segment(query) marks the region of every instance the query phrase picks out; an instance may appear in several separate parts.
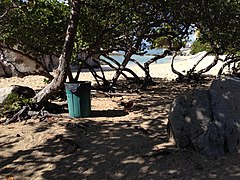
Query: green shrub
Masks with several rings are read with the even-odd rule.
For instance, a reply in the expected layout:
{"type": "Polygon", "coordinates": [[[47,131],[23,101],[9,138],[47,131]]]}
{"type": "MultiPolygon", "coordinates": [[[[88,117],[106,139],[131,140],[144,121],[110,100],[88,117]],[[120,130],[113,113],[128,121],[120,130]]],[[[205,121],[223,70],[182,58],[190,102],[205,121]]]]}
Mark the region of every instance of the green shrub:
{"type": "Polygon", "coordinates": [[[26,105],[30,105],[34,103],[34,101],[32,99],[23,97],[24,96],[20,96],[14,93],[9,95],[8,96],[6,102],[5,102],[3,107],[1,108],[0,109],[0,117],[4,117],[6,114],[10,114],[15,113],[22,109],[22,107],[26,105]]]}
{"type": "Polygon", "coordinates": [[[200,42],[202,41],[198,39],[195,41],[194,42],[191,47],[191,52],[189,52],[193,55],[203,51],[211,51],[211,48],[209,44],[207,43],[200,42]]]}

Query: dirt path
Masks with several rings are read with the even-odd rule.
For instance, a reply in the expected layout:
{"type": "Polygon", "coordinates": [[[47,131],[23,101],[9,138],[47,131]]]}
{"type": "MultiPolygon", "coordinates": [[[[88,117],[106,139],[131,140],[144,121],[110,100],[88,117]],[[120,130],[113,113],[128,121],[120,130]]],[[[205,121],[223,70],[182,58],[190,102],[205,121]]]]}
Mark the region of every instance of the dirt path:
{"type": "Polygon", "coordinates": [[[173,143],[168,142],[166,130],[167,117],[170,105],[174,97],[178,94],[189,89],[194,88],[189,85],[182,85],[158,80],[158,84],[147,91],[134,96],[112,97],[107,97],[102,95],[96,94],[92,97],[92,117],[75,119],[65,118],[48,118],[41,122],[37,119],[8,125],[0,125],[0,180],[8,176],[12,176],[16,179],[108,179],[207,179],[211,178],[222,179],[240,179],[239,157],[238,153],[228,155],[224,157],[218,158],[205,157],[190,150],[180,150],[175,147],[173,143]],[[131,99],[134,103],[130,112],[126,112],[119,104],[122,100],[127,101],[131,99]]]}

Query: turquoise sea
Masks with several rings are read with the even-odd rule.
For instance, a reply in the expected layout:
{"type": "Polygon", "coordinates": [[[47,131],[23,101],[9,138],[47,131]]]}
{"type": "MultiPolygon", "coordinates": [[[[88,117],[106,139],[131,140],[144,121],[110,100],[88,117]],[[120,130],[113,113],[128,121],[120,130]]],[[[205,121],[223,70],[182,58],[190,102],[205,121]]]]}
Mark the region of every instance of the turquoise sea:
{"type": "MultiPolygon", "coordinates": [[[[159,48],[161,49],[151,49],[153,50],[147,49],[147,51],[146,55],[141,56],[139,55],[132,55],[132,59],[134,59],[138,61],[139,63],[143,64],[149,60],[153,58],[154,58],[153,54],[159,54],[163,53],[163,52],[164,49],[159,48]]],[[[111,54],[110,57],[114,58],[116,60],[121,63],[124,59],[123,52],[118,52],[111,54]]],[[[155,62],[155,64],[159,64],[168,63],[171,61],[171,57],[167,57],[160,59],[155,62]]],[[[136,63],[130,62],[129,61],[129,65],[134,64],[136,63]]],[[[103,59],[108,60],[106,59],[102,57],[103,59]]]]}
{"type": "MultiPolygon", "coordinates": [[[[137,60],[139,63],[143,64],[154,57],[155,56],[147,55],[142,56],[138,55],[133,55],[132,58],[133,59],[137,60]]],[[[171,59],[170,57],[165,57],[165,58],[157,60],[155,63],[159,64],[168,63],[172,60],[171,59]]],[[[122,55],[110,55],[110,57],[114,58],[116,60],[121,63],[122,63],[123,59],[124,61],[124,56],[122,55]]],[[[129,64],[134,64],[133,62],[129,62],[129,64]]]]}

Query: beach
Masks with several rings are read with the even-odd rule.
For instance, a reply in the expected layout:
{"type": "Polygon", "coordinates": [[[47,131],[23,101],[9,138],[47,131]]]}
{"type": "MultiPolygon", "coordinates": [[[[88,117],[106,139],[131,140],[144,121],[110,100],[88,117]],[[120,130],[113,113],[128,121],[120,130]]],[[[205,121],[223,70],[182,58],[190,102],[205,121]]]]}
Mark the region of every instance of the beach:
{"type": "MultiPolygon", "coordinates": [[[[5,87],[13,84],[17,84],[19,85],[32,87],[34,89],[40,89],[46,85],[44,82],[45,77],[39,76],[26,76],[28,77],[20,78],[15,77],[4,79],[6,78],[0,78],[0,87],[5,87]]],[[[160,78],[168,80],[172,80],[178,77],[177,76],[177,75],[172,72],[171,67],[171,63],[169,62],[160,64],[162,63],[155,64],[157,63],[152,63],[150,66],[150,75],[155,78],[160,78]]],[[[190,56],[177,56],[174,62],[174,68],[178,71],[184,74],[193,67],[194,64],[200,59],[201,55],[200,53],[200,55],[190,56]]],[[[79,78],[79,80],[84,81],[90,81],[95,82],[94,78],[89,71],[90,70],[84,70],[81,74],[79,78]]],[[[214,56],[208,56],[197,66],[196,70],[200,70],[204,68],[208,65],[212,63],[214,59],[214,56]]],[[[134,64],[129,64],[131,65],[126,66],[135,72],[139,77],[143,77],[145,76],[145,72],[138,66],[134,64]]],[[[222,66],[224,62],[218,61],[217,65],[215,66],[209,71],[205,74],[216,76],[219,70],[222,66]]],[[[115,71],[112,71],[110,67],[104,66],[106,70],[105,73],[106,79],[110,80],[114,77],[115,71]]],[[[97,70],[98,74],[101,75],[100,69],[97,70]]],[[[77,75],[73,72],[73,76],[77,75]]],[[[120,78],[124,78],[121,75],[120,78]]],[[[126,74],[130,76],[127,72],[126,74]]]]}
{"type": "MultiPolygon", "coordinates": [[[[127,86],[122,87],[122,92],[128,92],[125,94],[119,95],[97,92],[92,93],[91,98],[91,116],[84,118],[70,118],[67,113],[59,114],[62,116],[51,116],[44,118],[33,118],[26,121],[13,123],[8,125],[0,124],[0,179],[10,178],[31,180],[34,179],[208,179],[212,178],[219,179],[236,179],[240,176],[239,159],[239,152],[228,154],[223,157],[207,157],[197,153],[190,149],[178,149],[175,145],[173,141],[169,141],[167,134],[167,128],[168,114],[171,104],[176,96],[188,91],[201,88],[206,89],[209,87],[210,81],[203,84],[195,84],[177,83],[171,80],[176,77],[171,71],[170,63],[166,64],[154,64],[150,65],[150,70],[152,77],[156,77],[156,85],[149,87],[147,91],[130,93],[130,89],[126,88],[127,86]],[[123,101],[125,102],[132,101],[133,105],[130,110],[125,110],[119,103],[123,101]]],[[[29,76],[22,78],[0,78],[0,87],[5,87],[14,84],[28,86],[38,91],[46,85],[43,81],[45,77],[39,76],[29,76]]],[[[173,66],[180,71],[185,70],[195,63],[192,59],[183,59],[187,57],[183,57],[173,66]]],[[[94,82],[93,78],[89,72],[81,72],[80,79],[94,82]]],[[[130,68],[140,76],[144,76],[144,74],[138,67],[134,66],[130,68]]],[[[107,71],[105,75],[107,79],[111,79],[115,71],[107,71]]],[[[216,75],[218,71],[217,66],[208,73],[216,75]]],[[[213,60],[213,57],[207,57],[209,63],[213,60]]]]}

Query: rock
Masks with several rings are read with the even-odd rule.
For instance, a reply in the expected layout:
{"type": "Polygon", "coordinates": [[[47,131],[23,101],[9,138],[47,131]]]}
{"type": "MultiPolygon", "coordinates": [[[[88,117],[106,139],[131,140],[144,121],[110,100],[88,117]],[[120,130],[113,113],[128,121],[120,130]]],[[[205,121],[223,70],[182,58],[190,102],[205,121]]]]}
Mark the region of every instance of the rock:
{"type": "Polygon", "coordinates": [[[227,152],[233,152],[237,146],[240,134],[240,98],[239,94],[240,90],[240,79],[238,78],[227,78],[223,79],[220,79],[213,81],[210,88],[211,104],[214,123],[215,123],[219,134],[223,140],[225,144],[224,150],[227,152]]]}
{"type": "Polygon", "coordinates": [[[5,88],[0,88],[0,106],[1,106],[6,102],[7,98],[9,95],[14,93],[20,96],[22,96],[26,98],[31,98],[35,96],[35,94],[34,90],[28,87],[23,86],[13,85],[14,86],[10,86],[5,88]]]}
{"type": "Polygon", "coordinates": [[[2,60],[1,56],[0,59],[0,77],[11,77],[12,75],[10,68],[7,66],[5,64],[2,60]]]}
{"type": "Polygon", "coordinates": [[[172,131],[175,141],[179,148],[186,148],[190,146],[193,146],[193,142],[194,144],[196,138],[207,131],[207,127],[209,122],[211,121],[211,117],[210,104],[209,94],[207,90],[196,90],[189,93],[178,96],[173,102],[170,111],[169,116],[170,124],[171,122],[172,131]]]}
{"type": "Polygon", "coordinates": [[[179,96],[173,101],[169,115],[169,120],[171,124],[173,136],[178,147],[183,148],[191,147],[202,154],[213,156],[219,156],[229,152],[234,152],[239,144],[240,138],[240,98],[239,94],[240,90],[240,79],[232,78],[227,78],[223,79],[218,79],[213,81],[209,89],[210,90],[195,90],[190,93],[179,96]]]}
{"type": "Polygon", "coordinates": [[[9,77],[14,76],[23,77],[29,75],[42,75],[48,77],[50,77],[50,75],[45,66],[40,62],[28,55],[23,54],[18,51],[5,48],[1,47],[0,58],[0,65],[4,71],[5,72],[3,76],[7,76],[9,77]]]}
{"type": "Polygon", "coordinates": [[[3,66],[0,60],[0,77],[6,77],[7,76],[5,72],[4,71],[3,66]]]}

